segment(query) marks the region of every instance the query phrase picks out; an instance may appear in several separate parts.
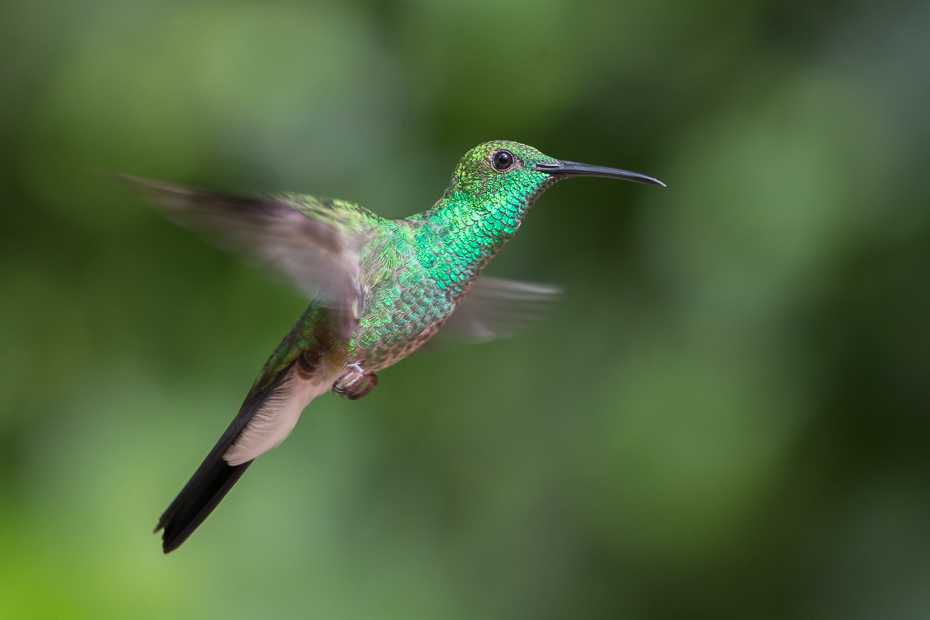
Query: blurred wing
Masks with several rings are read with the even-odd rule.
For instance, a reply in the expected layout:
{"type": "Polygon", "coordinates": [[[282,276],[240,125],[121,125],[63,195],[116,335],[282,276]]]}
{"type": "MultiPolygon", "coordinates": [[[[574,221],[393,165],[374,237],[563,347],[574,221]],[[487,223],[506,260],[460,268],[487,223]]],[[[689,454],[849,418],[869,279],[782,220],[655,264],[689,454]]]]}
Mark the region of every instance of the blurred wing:
{"type": "Polygon", "coordinates": [[[337,326],[340,334],[350,337],[357,317],[361,312],[363,300],[358,281],[359,267],[358,250],[372,235],[371,226],[366,226],[359,207],[347,202],[293,194],[266,198],[242,198],[225,196],[193,188],[121,175],[122,179],[141,192],[167,219],[180,226],[201,233],[217,246],[252,259],[260,265],[285,276],[288,282],[304,295],[336,310],[337,326]]]}
{"type": "Polygon", "coordinates": [[[512,336],[516,332],[531,326],[541,320],[561,294],[561,289],[554,286],[513,281],[484,276],[480,276],[464,299],[454,311],[443,327],[430,342],[436,341],[440,345],[452,340],[472,342],[483,342],[512,336]]]}

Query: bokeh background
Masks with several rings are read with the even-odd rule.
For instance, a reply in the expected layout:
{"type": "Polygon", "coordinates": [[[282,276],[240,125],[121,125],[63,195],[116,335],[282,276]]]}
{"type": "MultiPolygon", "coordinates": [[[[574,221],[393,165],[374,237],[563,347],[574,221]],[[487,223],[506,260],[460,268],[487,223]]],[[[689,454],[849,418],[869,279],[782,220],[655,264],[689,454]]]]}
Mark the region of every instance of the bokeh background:
{"type": "Polygon", "coordinates": [[[0,6],[0,618],[608,619],[928,618],[930,602],[930,3],[816,0],[583,0],[283,2],[3,0],[0,6]],[[164,557],[151,527],[231,419],[264,360],[305,306],[300,297],[161,218],[95,171],[122,172],[242,193],[292,190],[350,199],[392,218],[426,209],[440,196],[460,155],[489,138],[520,140],[556,157],[641,171],[668,182],[668,190],[588,178],[561,183],[538,201],[519,235],[488,268],[494,275],[563,285],[566,295],[546,322],[509,340],[416,356],[381,373],[380,388],[354,404],[329,395],[314,401],[288,442],[259,460],[209,520],[179,551],[164,557]]]}

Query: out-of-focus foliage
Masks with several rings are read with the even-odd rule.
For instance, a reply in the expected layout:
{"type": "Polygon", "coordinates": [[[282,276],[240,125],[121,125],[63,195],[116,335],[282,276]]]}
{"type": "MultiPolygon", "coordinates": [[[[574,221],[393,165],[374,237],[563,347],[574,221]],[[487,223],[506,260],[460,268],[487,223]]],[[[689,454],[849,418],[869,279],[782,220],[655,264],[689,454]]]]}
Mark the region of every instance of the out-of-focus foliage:
{"type": "Polygon", "coordinates": [[[357,2],[352,3],[5,0],[0,5],[0,618],[501,618],[930,618],[930,229],[930,4],[752,0],[357,2]],[[259,368],[305,302],[156,215],[95,171],[122,172],[240,192],[294,190],[350,199],[390,217],[425,210],[439,197],[459,156],[476,143],[497,138],[525,141],[556,157],[642,171],[668,182],[667,190],[595,179],[571,180],[547,192],[490,271],[504,276],[563,284],[567,297],[549,322],[514,339],[412,358],[382,373],[380,388],[356,404],[328,396],[314,402],[287,443],[261,459],[187,545],[166,558],[149,530],[234,414],[259,368]]]}

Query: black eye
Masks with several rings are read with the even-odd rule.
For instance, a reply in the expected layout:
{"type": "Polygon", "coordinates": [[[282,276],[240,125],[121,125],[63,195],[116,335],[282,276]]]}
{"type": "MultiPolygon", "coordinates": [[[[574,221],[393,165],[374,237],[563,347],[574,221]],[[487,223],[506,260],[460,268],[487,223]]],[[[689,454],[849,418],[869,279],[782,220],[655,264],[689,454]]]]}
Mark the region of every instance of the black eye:
{"type": "Polygon", "coordinates": [[[506,150],[501,149],[496,151],[492,154],[492,164],[495,169],[502,172],[509,170],[514,164],[515,159],[512,153],[506,150]]]}

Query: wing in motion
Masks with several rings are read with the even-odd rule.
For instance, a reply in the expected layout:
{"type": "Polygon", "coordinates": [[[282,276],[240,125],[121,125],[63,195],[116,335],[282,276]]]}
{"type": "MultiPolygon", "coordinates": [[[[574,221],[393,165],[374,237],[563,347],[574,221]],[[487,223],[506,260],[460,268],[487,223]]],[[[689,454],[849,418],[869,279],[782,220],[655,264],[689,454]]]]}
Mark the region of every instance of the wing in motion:
{"type": "Polygon", "coordinates": [[[555,286],[514,281],[480,275],[465,298],[458,306],[441,329],[427,344],[432,349],[439,348],[451,341],[484,342],[509,337],[518,331],[529,327],[541,320],[561,294],[561,289],[555,286]]]}
{"type": "Polygon", "coordinates": [[[197,189],[123,175],[118,177],[136,189],[169,220],[178,225],[203,234],[217,246],[240,254],[285,277],[301,293],[335,310],[334,318],[341,335],[350,337],[363,304],[363,294],[358,284],[359,269],[358,250],[372,235],[372,214],[352,203],[295,194],[258,198],[229,197],[197,189]]]}

